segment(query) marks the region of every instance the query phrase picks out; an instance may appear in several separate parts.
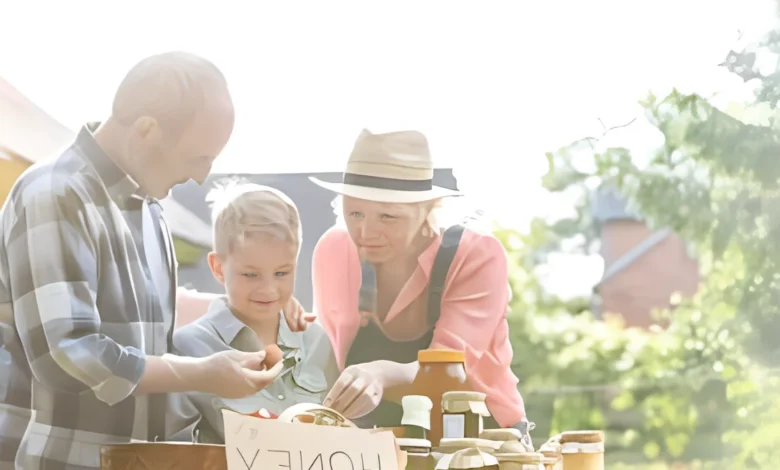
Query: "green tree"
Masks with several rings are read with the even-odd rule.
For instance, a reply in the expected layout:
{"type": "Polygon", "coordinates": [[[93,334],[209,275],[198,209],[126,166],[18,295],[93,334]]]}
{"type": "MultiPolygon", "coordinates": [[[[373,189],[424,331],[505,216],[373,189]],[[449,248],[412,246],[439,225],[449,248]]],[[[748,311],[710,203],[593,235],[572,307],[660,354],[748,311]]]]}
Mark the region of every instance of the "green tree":
{"type": "Polygon", "coordinates": [[[543,182],[550,191],[581,191],[577,217],[550,225],[536,220],[527,235],[498,231],[512,254],[514,300],[511,332],[523,389],[533,391],[551,387],[615,384],[615,388],[597,393],[559,394],[552,400],[551,430],[602,427],[626,413],[643,418],[630,421],[612,441],[612,449],[639,450],[647,457],[669,460],[698,458],[721,459],[716,468],[769,468],[780,459],[780,447],[775,443],[780,424],[780,379],[774,370],[780,363],[780,230],[780,140],[776,119],[780,97],[780,71],[762,72],[756,67],[756,57],[765,52],[780,53],[780,32],[772,32],[760,43],[729,54],[722,65],[755,87],[755,101],[720,110],[702,96],[674,91],[662,98],[651,95],[641,102],[648,120],[663,134],[664,144],[647,163],[639,165],[627,148],[594,149],[587,138],[547,155],[550,169],[543,182]],[[699,293],[692,299],[675,299],[674,312],[659,312],[659,319],[669,320],[667,330],[641,332],[595,321],[589,313],[571,314],[582,309],[546,295],[532,271],[547,251],[560,248],[560,241],[576,234],[585,235],[582,250],[590,250],[593,226],[585,206],[587,193],[604,182],[618,188],[653,226],[669,226],[697,248],[705,280],[699,293]]]}

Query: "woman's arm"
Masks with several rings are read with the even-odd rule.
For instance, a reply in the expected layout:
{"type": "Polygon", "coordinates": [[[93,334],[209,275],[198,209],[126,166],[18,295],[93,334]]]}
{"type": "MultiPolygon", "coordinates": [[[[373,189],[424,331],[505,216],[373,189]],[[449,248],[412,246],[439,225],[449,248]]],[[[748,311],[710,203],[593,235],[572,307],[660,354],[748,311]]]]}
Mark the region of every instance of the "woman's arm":
{"type": "Polygon", "coordinates": [[[510,427],[525,419],[525,408],[522,398],[517,389],[517,379],[511,371],[512,353],[506,318],[510,294],[508,287],[508,265],[505,250],[495,237],[467,231],[460,248],[464,250],[463,257],[457,256],[453,264],[444,293],[440,318],[436,325],[431,347],[466,351],[467,372],[471,384],[475,389],[488,394],[488,406],[501,426],[510,427]]]}
{"type": "Polygon", "coordinates": [[[347,232],[343,229],[335,228],[323,234],[314,249],[312,261],[313,311],[330,340],[339,369],[344,370],[347,352],[359,328],[360,319],[353,302],[357,303],[360,273],[356,250],[347,232]],[[359,271],[353,270],[356,265],[359,271]]]}

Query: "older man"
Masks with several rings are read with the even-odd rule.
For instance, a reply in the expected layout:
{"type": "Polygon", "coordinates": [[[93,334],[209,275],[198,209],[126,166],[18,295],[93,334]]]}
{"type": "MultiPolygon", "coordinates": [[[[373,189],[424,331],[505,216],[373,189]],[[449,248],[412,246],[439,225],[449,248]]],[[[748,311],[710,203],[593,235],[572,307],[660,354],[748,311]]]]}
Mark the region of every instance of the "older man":
{"type": "Polygon", "coordinates": [[[200,360],[169,355],[175,317],[176,269],[172,243],[155,198],[164,198],[174,185],[193,179],[202,183],[232,133],[235,112],[225,79],[212,63],[187,53],[168,53],[147,58],[133,68],[118,87],[110,117],[102,124],[84,125],[72,146],[53,162],[35,166],[18,180],[0,215],[0,231],[4,249],[0,249],[0,322],[3,336],[0,351],[0,373],[3,377],[0,396],[5,406],[0,411],[0,454],[10,469],[9,457],[16,452],[16,469],[99,469],[99,450],[102,444],[161,438],[166,434],[166,393],[200,391],[227,397],[243,397],[257,392],[273,380],[280,369],[262,370],[263,353],[224,352],[200,360]],[[18,452],[14,440],[30,404],[28,386],[31,382],[33,416],[18,452]]]}

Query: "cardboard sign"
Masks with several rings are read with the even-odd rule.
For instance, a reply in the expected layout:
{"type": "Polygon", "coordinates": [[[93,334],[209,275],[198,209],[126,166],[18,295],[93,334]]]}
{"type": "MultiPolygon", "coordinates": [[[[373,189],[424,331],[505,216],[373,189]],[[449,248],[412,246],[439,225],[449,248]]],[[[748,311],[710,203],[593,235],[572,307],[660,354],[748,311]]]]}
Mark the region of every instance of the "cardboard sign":
{"type": "Polygon", "coordinates": [[[398,470],[398,460],[394,435],[390,432],[372,432],[367,430],[283,422],[246,416],[224,409],[223,413],[228,470],[398,470]]]}

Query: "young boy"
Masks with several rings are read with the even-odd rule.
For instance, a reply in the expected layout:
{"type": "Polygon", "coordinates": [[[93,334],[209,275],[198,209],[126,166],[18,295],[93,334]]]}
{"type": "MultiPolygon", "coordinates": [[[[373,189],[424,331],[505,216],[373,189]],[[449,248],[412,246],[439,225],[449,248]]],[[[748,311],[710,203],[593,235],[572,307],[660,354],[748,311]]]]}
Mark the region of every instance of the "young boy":
{"type": "Polygon", "coordinates": [[[240,400],[228,400],[205,394],[187,394],[201,415],[197,428],[198,442],[225,443],[221,409],[228,408],[244,413],[251,413],[263,408],[276,415],[292,405],[304,402],[321,404],[339,373],[331,344],[324,330],[315,323],[302,332],[291,332],[282,314],[282,308],[293,294],[296,267],[301,241],[301,224],[296,206],[286,195],[272,188],[253,184],[235,184],[219,190],[214,199],[213,219],[214,251],[208,254],[209,265],[216,280],[225,287],[226,295],[214,301],[205,315],[177,331],[173,339],[175,348],[182,355],[200,357],[224,350],[258,351],[271,344],[276,344],[283,353],[283,370],[274,382],[255,396],[240,400]]]}

